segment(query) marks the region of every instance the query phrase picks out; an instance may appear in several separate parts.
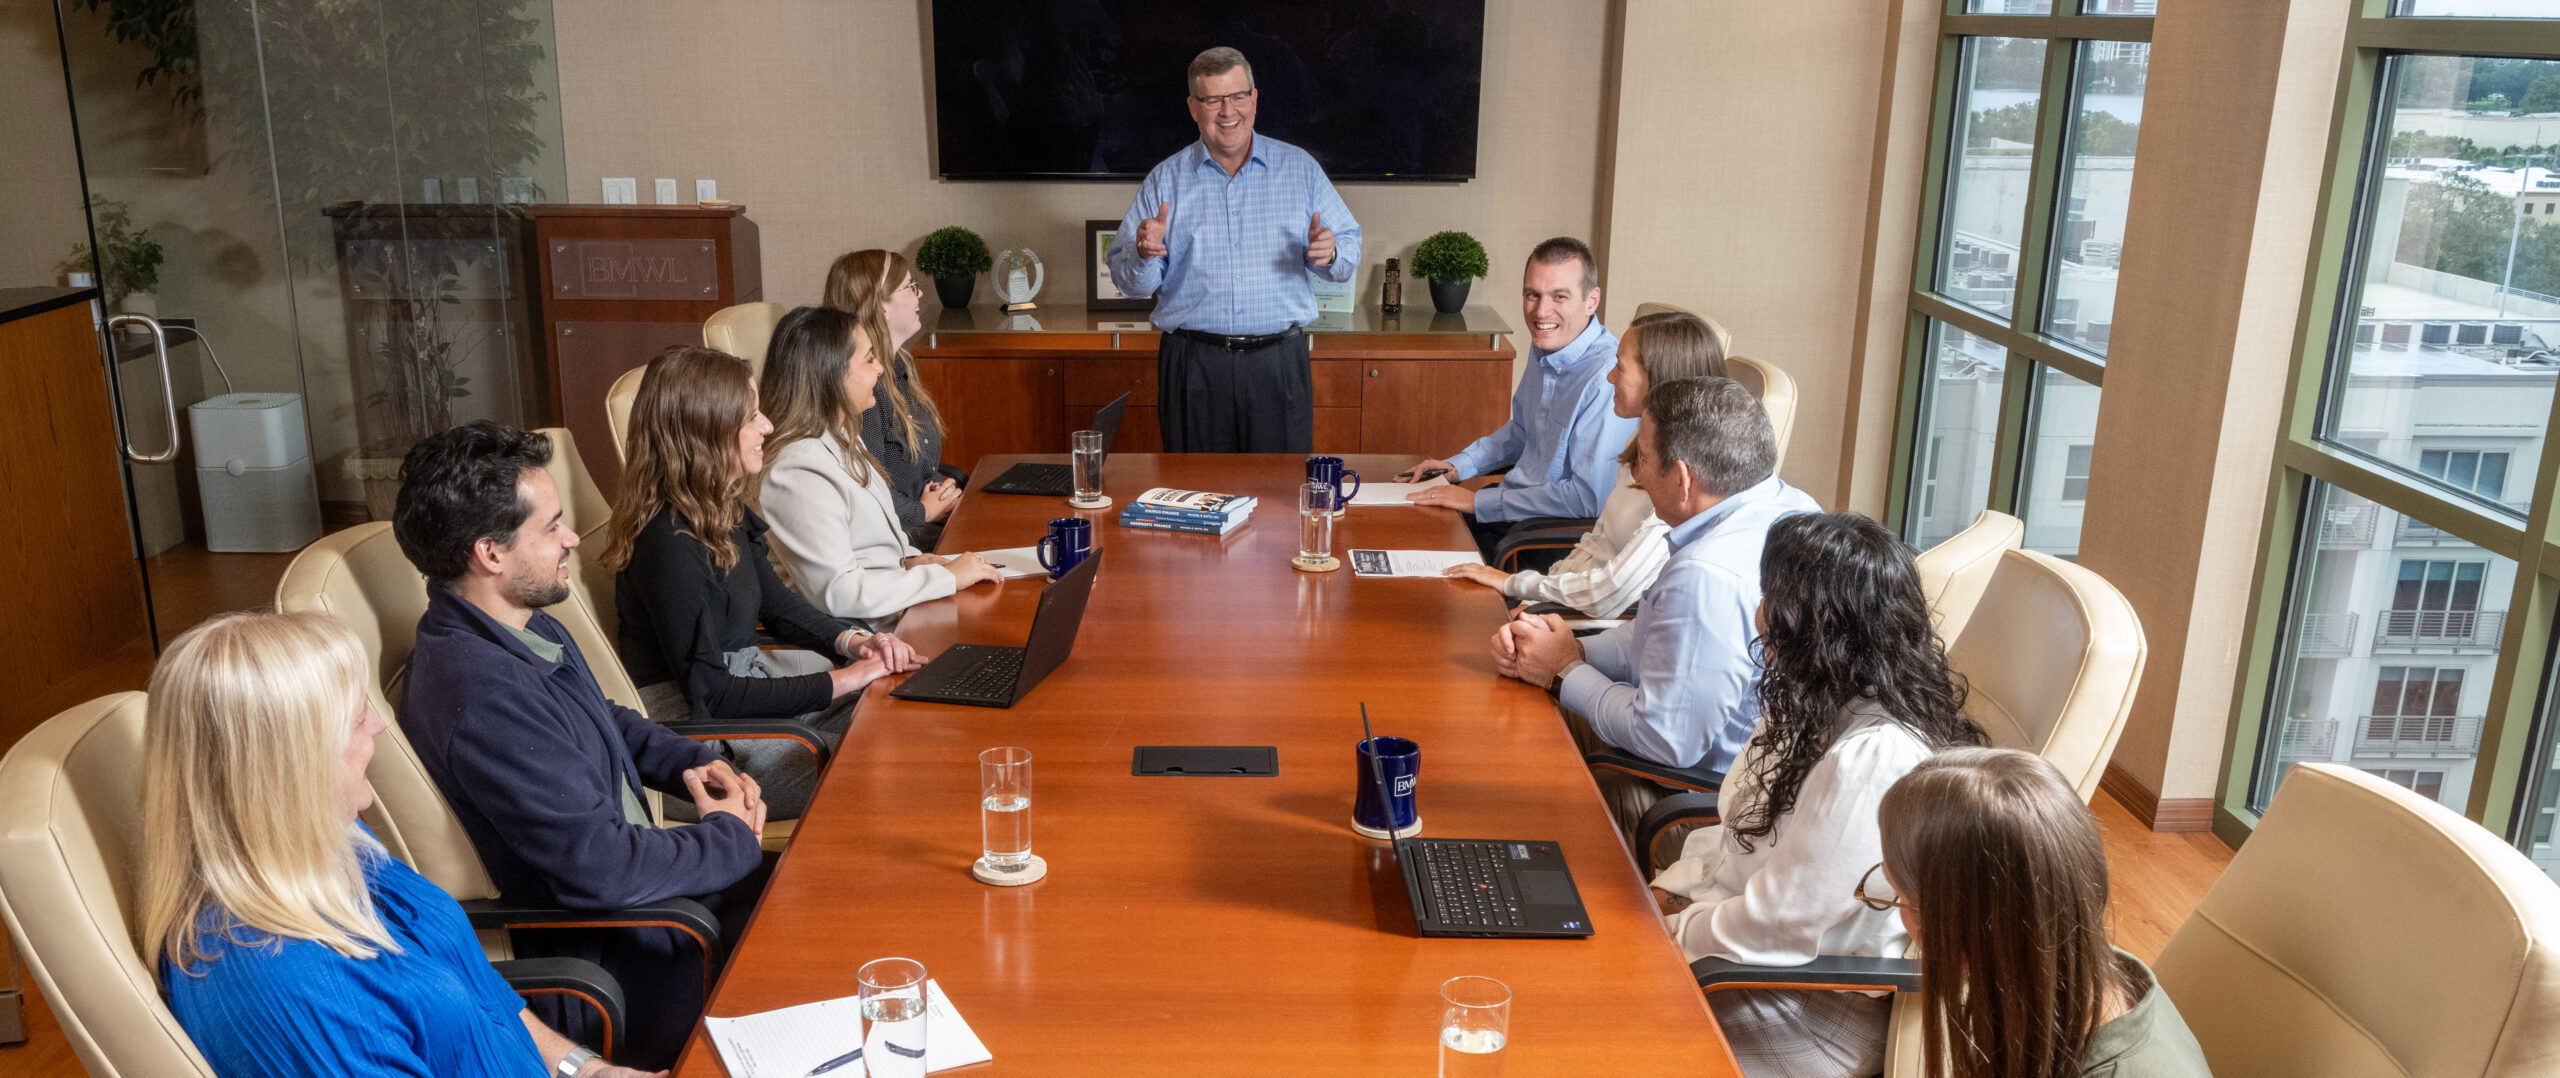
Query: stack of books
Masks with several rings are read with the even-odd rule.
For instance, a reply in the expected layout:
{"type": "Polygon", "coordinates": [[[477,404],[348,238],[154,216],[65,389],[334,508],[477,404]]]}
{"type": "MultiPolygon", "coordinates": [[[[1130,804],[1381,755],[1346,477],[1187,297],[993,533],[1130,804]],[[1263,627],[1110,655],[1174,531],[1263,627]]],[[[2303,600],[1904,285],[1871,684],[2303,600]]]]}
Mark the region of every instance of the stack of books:
{"type": "Polygon", "coordinates": [[[1251,496],[1158,487],[1149,489],[1129,502],[1120,515],[1120,524],[1125,527],[1225,536],[1242,525],[1255,507],[1256,499],[1251,496]]]}

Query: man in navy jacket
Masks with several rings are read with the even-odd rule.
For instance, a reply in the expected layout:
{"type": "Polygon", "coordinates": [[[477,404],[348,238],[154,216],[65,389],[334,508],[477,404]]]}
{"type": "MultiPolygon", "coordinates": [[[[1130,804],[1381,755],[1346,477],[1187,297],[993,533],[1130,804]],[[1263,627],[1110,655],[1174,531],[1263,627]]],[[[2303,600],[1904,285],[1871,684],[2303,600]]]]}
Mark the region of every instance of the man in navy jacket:
{"type": "MultiPolygon", "coordinates": [[[[399,707],[399,722],[505,898],[607,911],[678,896],[698,896],[728,925],[742,924],[769,870],[759,847],[765,811],[755,781],[734,771],[709,744],[688,739],[606,699],[566,628],[540,609],[567,599],[568,555],[579,540],[562,519],[559,494],[547,471],[547,438],[482,421],[449,430],[419,443],[405,457],[393,530],[406,556],[429,578],[429,607],[420,620],[399,707]],[[644,787],[690,798],[700,813],[697,825],[658,828],[645,813],[644,787]]],[[[518,953],[571,954],[601,963],[623,983],[631,1025],[617,1058],[647,1067],[670,1063],[700,1012],[702,959],[687,938],[663,928],[527,933],[516,941],[518,953]]],[[[583,1016],[551,1014],[556,1028],[583,1016]]]]}

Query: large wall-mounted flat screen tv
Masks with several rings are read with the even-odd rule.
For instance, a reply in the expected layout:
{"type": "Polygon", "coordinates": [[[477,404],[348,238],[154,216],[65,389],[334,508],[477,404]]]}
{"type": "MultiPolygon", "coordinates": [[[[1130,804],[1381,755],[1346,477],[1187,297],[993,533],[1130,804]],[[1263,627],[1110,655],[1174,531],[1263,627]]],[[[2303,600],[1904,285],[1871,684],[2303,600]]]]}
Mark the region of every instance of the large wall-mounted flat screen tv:
{"type": "Polygon", "coordinates": [[[1469,180],[1476,170],[1484,14],[1484,0],[931,0],[939,173],[950,179],[1134,179],[1199,137],[1185,107],[1185,68],[1201,50],[1222,44],[1241,50],[1253,67],[1260,95],[1256,131],[1307,149],[1336,181],[1469,180]]]}

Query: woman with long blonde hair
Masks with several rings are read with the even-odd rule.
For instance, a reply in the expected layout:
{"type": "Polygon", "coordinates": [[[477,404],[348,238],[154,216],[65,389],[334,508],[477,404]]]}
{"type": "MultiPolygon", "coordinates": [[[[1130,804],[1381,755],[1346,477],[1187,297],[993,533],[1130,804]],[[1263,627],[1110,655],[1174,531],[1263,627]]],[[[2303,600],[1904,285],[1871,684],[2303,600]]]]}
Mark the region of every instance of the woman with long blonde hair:
{"type": "Polygon", "coordinates": [[[904,346],[922,327],[922,291],[907,260],[895,251],[868,249],[842,255],[831,265],[824,291],[825,306],[855,315],[882,353],[887,375],[875,383],[873,406],[864,411],[860,433],[867,450],[883,465],[901,523],[913,544],[925,552],[936,549],[944,521],[960,499],[967,473],[940,462],[946,426],[933,399],[917,374],[914,359],[904,346]]]}
{"type": "Polygon", "coordinates": [[[638,1072],[608,1064],[544,1026],[494,972],[456,901],[386,851],[356,817],[373,799],[365,773],[385,721],[367,702],[371,665],[354,634],[329,614],[225,614],[188,631],[170,645],[149,679],[144,752],[144,805],[139,944],[153,955],[168,1007],[218,1075],[338,1077],[349,1073],[526,1078],[569,1072],[581,1078],[637,1078],[638,1072]]]}
{"type": "Polygon", "coordinates": [[[1895,909],[1920,952],[1928,1078],[2072,1078],[2093,1073],[2122,1078],[2209,1078],[2202,1049],[2148,966],[2107,939],[2108,865],[2094,814],[2053,766],[2037,755],[2013,749],[1969,748],[1940,752],[1915,768],[1888,789],[1878,809],[1882,857],[1855,893],[1871,910],[1895,909]]]}
{"type": "MultiPolygon", "coordinates": [[[[781,583],[771,565],[766,522],[747,505],[749,491],[763,471],[764,447],[773,424],[760,412],[757,389],[746,361],[712,349],[675,345],[647,365],[630,416],[626,466],[615,502],[611,537],[597,558],[615,574],[620,656],[652,716],[696,720],[794,718],[834,736],[849,722],[851,702],[873,679],[914,666],[913,650],[890,634],[876,634],[817,609],[781,583]],[[762,631],[794,648],[769,650],[760,646],[762,631]]],[[[798,818],[814,790],[818,771],[810,754],[785,738],[721,742],[723,755],[759,783],[773,819],[798,818]]]]}
{"type": "Polygon", "coordinates": [[[958,589],[1001,578],[994,565],[975,552],[942,557],[917,550],[900,524],[882,464],[865,448],[857,432],[883,371],[874,337],[849,313],[825,307],[801,307],[777,323],[759,385],[764,408],[772,423],[758,505],[800,594],[828,613],[886,630],[909,605],[954,594],[958,589]]]}

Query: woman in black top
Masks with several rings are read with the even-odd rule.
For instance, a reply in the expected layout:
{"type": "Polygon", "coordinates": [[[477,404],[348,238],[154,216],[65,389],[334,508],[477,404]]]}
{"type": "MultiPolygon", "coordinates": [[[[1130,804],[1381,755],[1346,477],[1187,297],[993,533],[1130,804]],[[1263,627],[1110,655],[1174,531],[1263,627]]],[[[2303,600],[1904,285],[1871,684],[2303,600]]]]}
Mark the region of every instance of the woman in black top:
{"type": "MultiPolygon", "coordinates": [[[[772,426],[760,412],[748,365],[738,358],[703,348],[678,345],[651,361],[633,405],[624,478],[614,508],[614,529],[599,559],[616,573],[617,651],[653,717],[699,720],[797,718],[830,735],[841,733],[862,688],[882,675],[916,666],[914,652],[892,635],[870,633],[815,607],[780,582],[769,560],[765,522],[746,506],[749,485],[761,471],[764,440],[772,426]],[[767,637],[803,650],[765,650],[758,645],[767,637]]],[[[814,760],[796,743],[778,739],[724,742],[723,753],[761,785],[771,818],[794,818],[804,809],[816,782],[814,760]]]]}
{"type": "Polygon", "coordinates": [[[830,268],[824,294],[826,306],[853,314],[887,355],[882,359],[890,374],[875,385],[873,406],[863,412],[861,437],[872,456],[881,463],[900,521],[913,545],[926,552],[935,550],[945,521],[960,499],[967,473],[941,462],[945,428],[936,405],[916,374],[915,360],[903,345],[922,328],[922,292],[905,257],[893,251],[870,249],[842,255],[830,268]]]}

